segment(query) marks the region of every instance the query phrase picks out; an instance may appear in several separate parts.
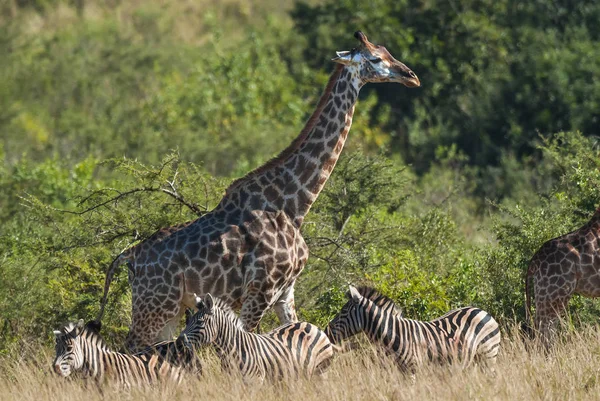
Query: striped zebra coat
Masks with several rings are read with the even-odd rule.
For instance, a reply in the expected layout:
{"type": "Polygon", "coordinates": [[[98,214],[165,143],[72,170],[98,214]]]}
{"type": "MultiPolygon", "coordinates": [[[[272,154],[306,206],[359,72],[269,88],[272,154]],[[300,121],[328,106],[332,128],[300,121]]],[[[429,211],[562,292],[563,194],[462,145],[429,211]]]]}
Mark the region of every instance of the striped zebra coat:
{"type": "Polygon", "coordinates": [[[140,353],[132,355],[112,351],[107,347],[99,334],[100,326],[97,322],[90,322],[85,325],[81,319],[78,323],[69,323],[61,330],[54,331],[56,338],[56,356],[54,362],[54,371],[61,376],[67,377],[74,373],[78,373],[87,378],[91,378],[100,383],[107,379],[116,381],[118,385],[129,388],[133,386],[146,385],[161,380],[171,380],[177,383],[181,382],[185,370],[190,370],[194,364],[195,355],[180,342],[166,341],[152,345],[140,353]]]}
{"type": "Polygon", "coordinates": [[[245,377],[256,377],[260,379],[280,379],[295,378],[299,376],[310,376],[316,372],[320,373],[327,367],[334,352],[332,344],[325,333],[312,324],[303,322],[286,324],[266,334],[258,334],[245,331],[241,322],[232,310],[223,301],[208,294],[204,298],[196,297],[198,312],[191,318],[180,336],[190,348],[212,345],[221,359],[222,366],[226,371],[237,370],[245,377]]]}
{"type": "Polygon", "coordinates": [[[349,299],[340,312],[327,326],[326,333],[334,344],[363,331],[372,343],[380,344],[394,357],[403,369],[411,370],[427,361],[433,361],[443,363],[460,363],[464,368],[475,360],[486,365],[494,364],[498,352],[500,341],[500,331],[497,322],[486,312],[477,308],[467,307],[454,310],[432,321],[426,322],[407,319],[403,318],[397,309],[392,307],[393,302],[372,289],[365,287],[358,289],[351,286],[348,295],[349,299]]]}

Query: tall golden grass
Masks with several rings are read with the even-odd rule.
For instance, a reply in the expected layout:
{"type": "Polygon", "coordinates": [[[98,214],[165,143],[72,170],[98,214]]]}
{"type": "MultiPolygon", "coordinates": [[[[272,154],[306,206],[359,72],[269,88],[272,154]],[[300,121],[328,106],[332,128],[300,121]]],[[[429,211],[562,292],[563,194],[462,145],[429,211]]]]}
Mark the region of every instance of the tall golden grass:
{"type": "Polygon", "coordinates": [[[336,356],[326,376],[283,383],[258,383],[221,372],[215,357],[207,357],[204,364],[205,372],[201,378],[187,377],[179,387],[169,383],[150,388],[139,388],[128,391],[105,384],[99,387],[94,383],[86,383],[81,380],[66,380],[55,375],[51,369],[52,349],[40,351],[36,361],[4,356],[0,362],[0,400],[95,400],[116,398],[130,400],[170,400],[177,399],[200,400],[279,400],[292,399],[315,400],[519,400],[594,400],[600,398],[600,329],[589,328],[564,335],[548,355],[534,350],[528,351],[514,329],[512,335],[505,334],[494,375],[475,366],[462,371],[452,367],[426,366],[419,370],[414,379],[404,375],[389,361],[381,361],[369,347],[336,356]]]}

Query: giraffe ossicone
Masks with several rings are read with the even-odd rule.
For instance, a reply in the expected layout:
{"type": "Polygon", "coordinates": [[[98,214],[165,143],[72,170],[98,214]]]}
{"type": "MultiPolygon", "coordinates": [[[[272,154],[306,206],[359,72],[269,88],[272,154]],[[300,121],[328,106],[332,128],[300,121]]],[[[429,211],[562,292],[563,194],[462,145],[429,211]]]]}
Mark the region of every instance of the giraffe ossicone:
{"type": "Polygon", "coordinates": [[[232,183],[215,209],[196,220],[164,229],[118,256],[108,269],[98,321],[102,317],[110,284],[116,268],[127,262],[132,293],[132,321],[127,342],[129,348],[135,350],[159,340],[171,339],[186,308],[195,308],[196,294],[211,294],[222,299],[234,308],[241,308],[240,316],[247,330],[254,331],[266,311],[272,306],[281,323],[297,322],[294,301],[294,285],[308,258],[308,249],[300,230],[305,217],[334,169],[347,137],[360,88],[368,82],[397,82],[409,87],[421,86],[418,77],[405,65],[393,57],[384,47],[372,44],[362,32],[354,34],[361,44],[351,51],[340,52],[334,60],[337,64],[315,109],[300,133],[279,155],[232,183]]]}

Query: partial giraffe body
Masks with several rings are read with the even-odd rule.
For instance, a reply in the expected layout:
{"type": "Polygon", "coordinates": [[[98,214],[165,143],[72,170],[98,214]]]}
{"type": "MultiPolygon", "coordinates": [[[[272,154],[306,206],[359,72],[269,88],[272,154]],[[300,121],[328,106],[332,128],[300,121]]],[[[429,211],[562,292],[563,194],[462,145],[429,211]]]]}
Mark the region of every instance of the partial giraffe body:
{"type": "Polygon", "coordinates": [[[171,339],[186,307],[194,307],[193,294],[213,294],[240,311],[246,330],[253,331],[269,308],[273,307],[281,323],[297,322],[294,301],[294,285],[308,258],[308,248],[300,231],[303,221],[331,174],[341,153],[351,126],[355,104],[362,86],[370,82],[395,82],[410,87],[419,87],[420,81],[408,67],[396,59],[382,46],[373,45],[362,32],[354,34],[361,44],[351,51],[339,52],[333,61],[338,63],[313,113],[296,139],[275,158],[232,183],[215,209],[194,221],[163,230],[119,255],[109,267],[98,320],[102,318],[110,284],[116,268],[124,262],[129,266],[129,279],[132,290],[132,321],[127,341],[129,349],[136,350],[155,341],[171,339]]]}
{"type": "Polygon", "coordinates": [[[286,324],[264,335],[246,332],[237,317],[222,301],[208,294],[203,298],[197,297],[197,312],[190,320],[178,339],[183,340],[190,349],[210,345],[216,350],[221,360],[223,368],[228,371],[239,371],[243,376],[264,379],[292,379],[301,376],[311,377],[315,372],[321,373],[329,364],[334,352],[333,346],[325,333],[312,324],[302,322],[286,324]]]}
{"type": "Polygon", "coordinates": [[[378,304],[382,304],[381,295],[368,288],[356,289],[350,285],[349,300],[336,317],[329,323],[326,332],[332,342],[338,343],[361,332],[365,333],[372,343],[383,346],[396,360],[402,369],[410,371],[428,361],[443,363],[460,363],[462,367],[468,366],[475,360],[486,365],[494,365],[500,344],[500,331],[497,322],[486,312],[480,309],[468,307],[454,310],[441,317],[429,322],[404,319],[389,306],[381,308],[378,304]],[[376,304],[371,298],[380,298],[376,304]]]}
{"type": "Polygon", "coordinates": [[[528,325],[531,319],[531,293],[533,289],[536,310],[534,322],[535,331],[540,335],[542,343],[547,349],[552,345],[558,323],[565,315],[570,298],[575,294],[593,298],[600,297],[600,208],[599,206],[589,221],[579,229],[564,235],[545,242],[532,258],[528,268],[525,280],[526,304],[526,321],[528,325]],[[534,288],[530,287],[531,281],[534,288]]]}
{"type": "Polygon", "coordinates": [[[189,371],[197,374],[201,373],[201,365],[196,362],[194,353],[182,344],[172,341],[158,343],[135,355],[124,354],[110,350],[105,344],[99,333],[100,328],[96,322],[90,322],[84,325],[82,320],[77,323],[70,323],[60,330],[55,331],[56,339],[56,356],[54,362],[54,371],[65,378],[75,373],[79,373],[84,377],[93,379],[100,384],[105,380],[113,382],[120,386],[128,388],[135,386],[149,385],[158,381],[172,381],[176,383],[180,383],[185,372],[189,371]]]}

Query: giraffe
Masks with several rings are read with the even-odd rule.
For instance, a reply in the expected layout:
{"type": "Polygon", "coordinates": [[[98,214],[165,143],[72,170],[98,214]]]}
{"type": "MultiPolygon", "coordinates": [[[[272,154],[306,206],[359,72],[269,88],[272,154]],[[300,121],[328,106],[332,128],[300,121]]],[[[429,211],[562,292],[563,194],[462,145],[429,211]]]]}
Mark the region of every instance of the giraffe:
{"type": "Polygon", "coordinates": [[[300,230],[304,219],[332,172],[347,138],[360,88],[368,82],[397,82],[409,87],[421,86],[418,77],[406,65],[395,59],[383,46],[373,45],[361,31],[354,33],[360,44],[354,50],[338,52],[333,60],[336,66],[314,111],[298,136],[277,156],[231,184],[220,202],[213,210],[194,221],[161,230],[146,240],[126,250],[113,261],[108,269],[98,320],[102,319],[110,283],[117,267],[125,262],[129,267],[129,283],[132,289],[132,321],[125,345],[133,351],[161,339],[171,339],[184,310],[195,306],[194,293],[218,296],[235,309],[241,309],[240,316],[247,330],[254,331],[265,312],[272,306],[281,324],[297,321],[294,303],[294,285],[308,258],[308,249],[300,230]]]}
{"type": "Polygon", "coordinates": [[[529,265],[525,279],[526,305],[526,321],[531,322],[531,296],[530,279],[533,278],[536,313],[534,323],[534,327],[540,335],[542,343],[548,350],[552,342],[553,333],[560,318],[564,316],[569,301],[573,294],[578,294],[589,297],[600,297],[600,207],[598,207],[589,221],[579,229],[548,241],[544,243],[534,255],[529,265]]]}

